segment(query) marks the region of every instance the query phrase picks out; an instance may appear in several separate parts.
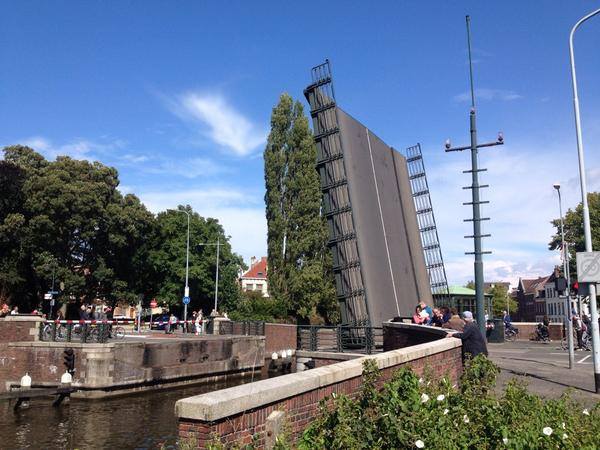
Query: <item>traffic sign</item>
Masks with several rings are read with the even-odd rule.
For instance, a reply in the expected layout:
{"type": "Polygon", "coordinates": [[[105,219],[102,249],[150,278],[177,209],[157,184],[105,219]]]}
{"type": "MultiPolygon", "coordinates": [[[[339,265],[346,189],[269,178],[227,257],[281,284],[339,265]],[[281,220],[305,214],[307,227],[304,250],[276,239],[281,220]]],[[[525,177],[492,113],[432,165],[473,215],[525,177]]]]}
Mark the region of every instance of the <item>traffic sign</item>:
{"type": "Polygon", "coordinates": [[[150,303],[150,307],[152,308],[156,308],[157,307],[157,303],[156,299],[152,299],[150,303]]]}
{"type": "Polygon", "coordinates": [[[579,282],[588,283],[596,283],[600,282],[600,252],[576,252],[577,272],[578,276],[577,277],[579,282]]]}
{"type": "Polygon", "coordinates": [[[188,296],[184,296],[183,299],[183,304],[186,305],[190,303],[190,297],[188,296]]]}
{"type": "Polygon", "coordinates": [[[48,293],[44,294],[44,299],[46,300],[50,300],[52,299],[52,295],[51,293],[48,293]]]}

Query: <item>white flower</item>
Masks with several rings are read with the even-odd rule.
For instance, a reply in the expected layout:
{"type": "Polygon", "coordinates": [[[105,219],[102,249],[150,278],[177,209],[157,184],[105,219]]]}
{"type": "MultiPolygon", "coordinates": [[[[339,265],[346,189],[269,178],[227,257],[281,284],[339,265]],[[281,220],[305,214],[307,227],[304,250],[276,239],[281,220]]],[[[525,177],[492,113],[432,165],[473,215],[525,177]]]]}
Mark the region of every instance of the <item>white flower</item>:
{"type": "Polygon", "coordinates": [[[445,399],[445,395],[441,394],[437,396],[437,401],[443,401],[445,399]]]}
{"type": "Polygon", "coordinates": [[[415,446],[418,448],[424,448],[425,446],[424,442],[422,440],[419,440],[415,441],[415,446]]]}
{"type": "Polygon", "coordinates": [[[504,437],[502,440],[505,445],[507,445],[509,440],[507,439],[509,438],[504,437]]]}
{"type": "Polygon", "coordinates": [[[444,409],[443,414],[443,415],[447,415],[449,411],[449,409],[444,409]]]}
{"type": "Polygon", "coordinates": [[[430,397],[425,393],[424,392],[421,396],[421,401],[422,403],[426,403],[429,399],[430,397]]]}
{"type": "Polygon", "coordinates": [[[568,437],[569,436],[565,433],[563,433],[562,438],[563,439],[567,439],[568,437]]]}
{"type": "Polygon", "coordinates": [[[583,410],[582,413],[585,415],[590,415],[589,411],[587,408],[583,410]]]}
{"type": "Polygon", "coordinates": [[[562,422],[562,428],[565,429],[566,427],[566,426],[565,422],[562,422]]]}
{"type": "Polygon", "coordinates": [[[544,427],[542,431],[543,431],[543,434],[547,435],[545,436],[549,436],[553,433],[553,429],[550,427],[544,427]]]}
{"type": "Polygon", "coordinates": [[[469,419],[467,415],[465,414],[463,417],[464,424],[465,423],[469,423],[469,419]]]}
{"type": "Polygon", "coordinates": [[[422,384],[423,382],[423,378],[419,378],[418,381],[419,384],[422,384]]]}

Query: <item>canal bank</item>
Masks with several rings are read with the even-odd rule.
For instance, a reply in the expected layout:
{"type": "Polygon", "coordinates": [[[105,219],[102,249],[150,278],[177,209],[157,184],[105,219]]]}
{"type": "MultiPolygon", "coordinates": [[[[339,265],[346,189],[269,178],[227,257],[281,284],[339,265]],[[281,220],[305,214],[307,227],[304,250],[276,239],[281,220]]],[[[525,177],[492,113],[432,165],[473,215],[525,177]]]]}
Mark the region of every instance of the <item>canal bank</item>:
{"type": "MultiPolygon", "coordinates": [[[[9,391],[20,383],[21,378],[26,372],[30,375],[34,386],[43,387],[58,386],[65,369],[65,350],[72,350],[74,357],[74,372],[72,385],[78,391],[71,395],[75,398],[100,398],[199,383],[215,383],[232,377],[268,369],[271,353],[295,347],[295,327],[275,324],[265,324],[261,336],[240,334],[195,336],[191,334],[168,335],[157,333],[137,336],[132,334],[123,340],[112,340],[106,343],[82,342],[46,342],[40,340],[42,319],[32,316],[16,316],[0,320],[0,393],[9,391]]],[[[231,321],[232,332],[243,333],[245,328],[231,321]]]]}

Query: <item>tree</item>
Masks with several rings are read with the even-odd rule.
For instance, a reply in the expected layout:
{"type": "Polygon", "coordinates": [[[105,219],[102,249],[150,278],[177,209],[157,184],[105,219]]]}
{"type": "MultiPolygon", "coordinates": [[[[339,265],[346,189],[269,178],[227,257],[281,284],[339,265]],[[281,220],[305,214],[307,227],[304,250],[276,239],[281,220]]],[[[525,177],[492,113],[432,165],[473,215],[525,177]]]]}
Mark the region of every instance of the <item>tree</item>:
{"type": "Polygon", "coordinates": [[[469,280],[466,284],[465,287],[469,289],[475,290],[475,284],[473,280],[469,280]]]}
{"type": "MultiPolygon", "coordinates": [[[[564,226],[565,240],[568,245],[570,261],[570,274],[572,279],[576,277],[576,252],[581,252],[585,251],[585,243],[583,225],[583,208],[580,202],[574,210],[568,209],[564,216],[564,226]]],[[[596,249],[600,248],[600,192],[588,193],[588,202],[592,240],[592,248],[596,249]]],[[[549,243],[549,250],[556,250],[561,248],[561,241],[560,218],[550,221],[556,230],[549,243]]]]}
{"type": "Polygon", "coordinates": [[[307,119],[299,102],[294,102],[289,95],[283,93],[278,104],[273,110],[270,133],[264,155],[266,192],[265,197],[268,232],[268,276],[271,295],[286,304],[289,312],[301,321],[307,321],[319,315],[330,321],[337,320],[337,305],[331,269],[331,257],[326,246],[327,234],[325,219],[321,214],[322,202],[319,179],[316,169],[316,149],[307,119]]]}
{"type": "MultiPolygon", "coordinates": [[[[216,219],[204,219],[188,205],[184,209],[190,213],[190,235],[189,282],[191,302],[189,306],[192,310],[201,308],[207,314],[213,310],[216,267],[216,246],[199,246],[200,243],[213,243],[220,242],[219,257],[219,303],[218,307],[220,311],[232,311],[238,306],[240,291],[237,281],[238,273],[243,264],[241,257],[232,252],[230,245],[222,227],[216,219]]],[[[158,214],[157,221],[158,230],[149,255],[149,268],[157,281],[157,299],[162,303],[182,308],[181,300],[184,293],[187,237],[187,220],[184,214],[169,210],[158,214]]]]}
{"type": "Polygon", "coordinates": [[[147,288],[147,273],[143,262],[148,243],[153,233],[154,218],[134,195],[121,196],[117,171],[98,162],[79,161],[60,156],[51,163],[29,147],[13,146],[4,149],[4,160],[0,166],[0,187],[3,200],[0,210],[0,292],[4,299],[28,309],[37,308],[42,296],[51,286],[53,273],[62,288],[62,301],[102,299],[113,304],[118,300],[134,300],[147,288]]]}
{"type": "Polygon", "coordinates": [[[506,310],[513,314],[518,310],[518,302],[510,296],[508,290],[505,286],[498,284],[494,284],[486,293],[492,295],[492,307],[493,317],[503,317],[503,311],[506,310]]]}

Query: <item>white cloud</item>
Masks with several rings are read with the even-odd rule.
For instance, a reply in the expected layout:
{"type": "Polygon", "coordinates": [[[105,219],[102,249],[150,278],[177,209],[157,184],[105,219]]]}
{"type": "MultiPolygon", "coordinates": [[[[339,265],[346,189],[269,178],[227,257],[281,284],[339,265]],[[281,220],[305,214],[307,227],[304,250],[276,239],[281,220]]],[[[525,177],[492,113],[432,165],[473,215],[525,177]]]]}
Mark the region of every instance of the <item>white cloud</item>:
{"type": "Polygon", "coordinates": [[[266,141],[266,131],[252,122],[235,109],[220,95],[191,92],[178,97],[175,102],[170,101],[170,106],[177,115],[200,124],[203,129],[203,133],[220,146],[238,156],[246,156],[266,141]]]}
{"type": "Polygon", "coordinates": [[[38,136],[34,136],[18,141],[24,145],[28,146],[39,152],[49,159],[54,159],[58,156],[68,156],[75,159],[93,161],[100,159],[99,154],[122,148],[126,144],[120,140],[116,140],[104,142],[96,142],[81,138],[76,138],[66,143],[56,145],[50,140],[46,138],[38,136]]]}
{"type": "MultiPolygon", "coordinates": [[[[475,94],[476,100],[484,100],[489,101],[493,100],[510,101],[520,99],[524,97],[514,91],[510,90],[491,89],[485,88],[480,88],[475,90],[475,94]]],[[[464,92],[453,97],[456,102],[470,102],[471,98],[470,92],[464,92]]]]}
{"type": "Polygon", "coordinates": [[[140,192],[138,196],[151,211],[155,213],[182,205],[190,204],[194,210],[204,217],[210,217],[218,219],[223,226],[226,234],[231,236],[231,243],[233,251],[243,256],[247,262],[253,256],[265,256],[267,231],[265,214],[262,199],[257,195],[248,194],[239,190],[226,188],[212,188],[210,189],[195,189],[175,191],[154,191],[140,192]]]}

